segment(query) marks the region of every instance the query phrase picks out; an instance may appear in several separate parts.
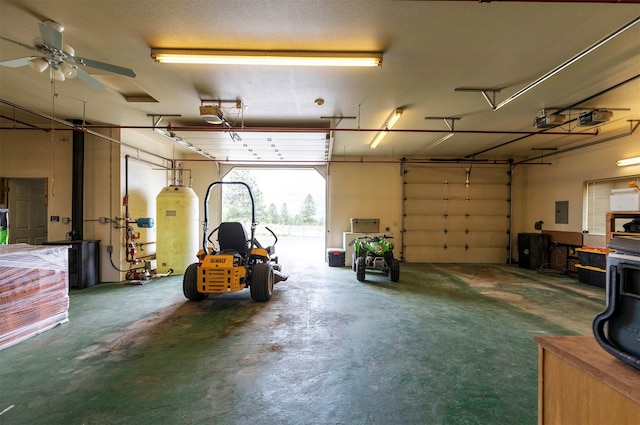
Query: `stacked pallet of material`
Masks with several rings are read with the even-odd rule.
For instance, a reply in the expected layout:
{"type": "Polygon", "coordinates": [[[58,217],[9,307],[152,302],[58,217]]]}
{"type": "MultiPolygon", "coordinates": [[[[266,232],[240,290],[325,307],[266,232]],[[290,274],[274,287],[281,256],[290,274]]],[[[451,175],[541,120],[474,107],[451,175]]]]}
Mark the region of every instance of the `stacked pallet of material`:
{"type": "Polygon", "coordinates": [[[8,347],[68,321],[69,298],[68,293],[68,246],[49,247],[20,244],[0,246],[0,349],[8,347]]]}

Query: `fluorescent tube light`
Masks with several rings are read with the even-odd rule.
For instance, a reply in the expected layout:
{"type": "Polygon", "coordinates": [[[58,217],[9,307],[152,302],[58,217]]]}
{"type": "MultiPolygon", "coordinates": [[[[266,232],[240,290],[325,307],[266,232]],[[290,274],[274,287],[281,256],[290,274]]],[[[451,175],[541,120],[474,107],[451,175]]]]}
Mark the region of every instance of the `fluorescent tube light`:
{"type": "Polygon", "coordinates": [[[449,133],[444,136],[438,140],[432,143],[426,147],[421,151],[412,157],[416,157],[436,147],[450,138],[454,136],[454,133],[449,133]]]}
{"type": "Polygon", "coordinates": [[[276,65],[299,66],[351,66],[372,67],[381,66],[382,60],[382,52],[305,52],[283,51],[242,51],[183,49],[151,49],[151,56],[156,62],[167,63],[198,64],[225,64],[248,65],[276,65]]]}
{"type": "Polygon", "coordinates": [[[402,108],[395,109],[382,127],[383,131],[378,132],[370,144],[370,149],[375,149],[382,140],[399,119],[403,112],[402,108]]]}
{"type": "Polygon", "coordinates": [[[640,157],[632,157],[634,158],[630,158],[619,160],[616,163],[617,166],[623,166],[636,165],[640,164],[640,157]]]}

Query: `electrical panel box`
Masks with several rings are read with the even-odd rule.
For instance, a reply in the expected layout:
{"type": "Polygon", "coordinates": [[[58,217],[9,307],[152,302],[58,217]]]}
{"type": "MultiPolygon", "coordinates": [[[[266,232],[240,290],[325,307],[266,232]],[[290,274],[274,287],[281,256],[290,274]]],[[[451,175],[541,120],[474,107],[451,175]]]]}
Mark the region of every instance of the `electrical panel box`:
{"type": "Polygon", "coordinates": [[[569,201],[557,201],[555,209],[555,224],[568,224],[569,220],[568,219],[569,201]]]}

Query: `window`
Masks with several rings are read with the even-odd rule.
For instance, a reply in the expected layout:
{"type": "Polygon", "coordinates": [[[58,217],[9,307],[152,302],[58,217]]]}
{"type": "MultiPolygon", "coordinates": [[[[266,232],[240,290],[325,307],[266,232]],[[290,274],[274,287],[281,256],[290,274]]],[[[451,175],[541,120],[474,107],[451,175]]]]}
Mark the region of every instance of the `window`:
{"type": "Polygon", "coordinates": [[[606,231],[606,214],[610,209],[610,197],[612,189],[621,189],[629,187],[629,183],[635,181],[640,187],[640,176],[627,176],[629,177],[590,181],[586,181],[585,208],[586,213],[585,222],[585,228],[590,234],[605,235],[606,231]]]}

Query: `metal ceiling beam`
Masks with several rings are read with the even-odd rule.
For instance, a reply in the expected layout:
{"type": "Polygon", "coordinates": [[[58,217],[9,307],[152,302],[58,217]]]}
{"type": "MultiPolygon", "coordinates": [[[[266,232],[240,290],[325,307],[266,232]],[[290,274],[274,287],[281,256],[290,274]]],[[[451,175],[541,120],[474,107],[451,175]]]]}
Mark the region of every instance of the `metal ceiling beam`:
{"type": "MultiPolygon", "coordinates": [[[[232,127],[232,128],[208,126],[133,126],[111,125],[85,125],[77,128],[80,129],[92,130],[103,129],[147,129],[152,130],[157,129],[175,132],[181,131],[188,132],[220,132],[255,133],[305,133],[340,132],[379,132],[380,128],[361,129],[363,128],[336,128],[314,127],[269,127],[265,126],[259,127],[232,127]]],[[[386,130],[391,133],[445,133],[468,134],[492,134],[537,135],[586,136],[594,136],[600,133],[591,131],[586,132],[542,131],[476,130],[452,130],[446,129],[442,130],[430,129],[394,129],[386,130]]],[[[21,130],[19,128],[9,127],[8,128],[0,127],[0,130],[6,129],[17,130],[21,130]]],[[[31,128],[23,130],[33,130],[31,128]]]]}

